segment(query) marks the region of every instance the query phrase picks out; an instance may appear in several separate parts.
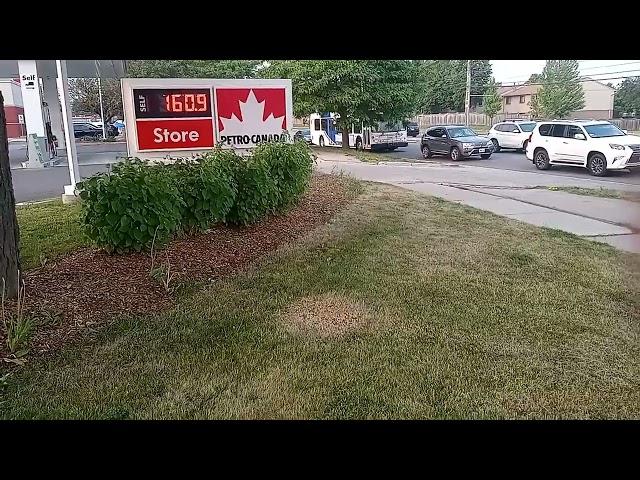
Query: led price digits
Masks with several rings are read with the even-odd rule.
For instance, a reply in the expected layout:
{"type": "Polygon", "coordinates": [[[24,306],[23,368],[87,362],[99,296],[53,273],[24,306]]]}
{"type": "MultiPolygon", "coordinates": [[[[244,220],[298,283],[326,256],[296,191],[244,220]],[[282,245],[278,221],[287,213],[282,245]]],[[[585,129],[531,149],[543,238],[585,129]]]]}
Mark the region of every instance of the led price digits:
{"type": "Polygon", "coordinates": [[[205,112],[208,110],[207,105],[207,94],[164,94],[165,106],[167,112],[205,112]]]}

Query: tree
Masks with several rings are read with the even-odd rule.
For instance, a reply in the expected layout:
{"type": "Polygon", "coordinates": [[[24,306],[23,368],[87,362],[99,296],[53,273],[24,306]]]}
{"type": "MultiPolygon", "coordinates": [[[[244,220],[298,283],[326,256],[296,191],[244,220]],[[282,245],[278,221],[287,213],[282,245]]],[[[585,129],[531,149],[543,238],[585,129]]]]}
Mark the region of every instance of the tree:
{"type": "Polygon", "coordinates": [[[542,109],[538,100],[538,96],[536,95],[532,95],[530,103],[530,113],[532,117],[532,118],[537,119],[543,117],[542,109]]]}
{"type": "Polygon", "coordinates": [[[8,299],[17,296],[19,285],[18,275],[20,270],[19,253],[19,230],[16,215],[8,148],[8,139],[4,106],[4,99],[0,91],[0,295],[3,293],[8,299]],[[4,287],[4,292],[1,291],[4,287]]]}
{"type": "MultiPolygon", "coordinates": [[[[430,61],[417,61],[419,93],[419,110],[423,113],[440,113],[449,110],[459,112],[464,110],[467,68],[467,60],[432,60],[430,61]]],[[[486,89],[488,83],[491,78],[491,63],[486,60],[471,60],[471,95],[482,95],[486,89]]],[[[477,105],[482,97],[471,96],[471,106],[477,105]]]]}
{"type": "MultiPolygon", "coordinates": [[[[74,114],[80,114],[93,113],[99,115],[101,114],[98,86],[98,80],[95,78],[73,78],[69,80],[69,93],[72,104],[72,110],[74,114]]],[[[119,80],[115,79],[101,79],[102,95],[104,114],[104,120],[106,124],[116,115],[122,116],[122,104],[120,84],[119,80]]]]}
{"type": "MultiPolygon", "coordinates": [[[[492,78],[492,68],[489,60],[471,60],[471,85],[470,94],[472,95],[470,101],[470,106],[473,107],[481,102],[482,97],[476,96],[474,95],[483,95],[492,78]]],[[[466,88],[466,61],[464,61],[465,75],[464,83],[466,88]]]]}
{"type": "Polygon", "coordinates": [[[579,65],[577,60],[547,60],[540,79],[541,87],[537,95],[536,104],[536,108],[545,116],[551,118],[562,118],[567,116],[571,112],[584,108],[584,91],[580,82],[579,65]]]}
{"type": "Polygon", "coordinates": [[[264,62],[257,60],[133,60],[128,63],[127,75],[131,77],[155,78],[255,78],[259,66],[264,62]]]}
{"type": "Polygon", "coordinates": [[[493,121],[493,117],[501,110],[502,106],[502,98],[498,92],[498,87],[494,79],[492,77],[485,91],[484,104],[484,110],[485,114],[489,116],[492,124],[493,121]]]}
{"type": "MultiPolygon", "coordinates": [[[[304,117],[317,112],[334,112],[339,114],[337,121],[343,139],[348,138],[349,130],[352,123],[371,126],[381,121],[401,121],[406,117],[415,114],[417,68],[415,62],[399,60],[383,61],[361,60],[318,61],[304,60],[296,61],[273,61],[259,72],[263,78],[291,78],[293,86],[294,114],[298,117],[304,117]]],[[[343,142],[343,148],[349,149],[349,142],[343,142]]]]}
{"type": "Polygon", "coordinates": [[[526,83],[533,84],[539,83],[542,78],[542,76],[541,74],[533,73],[530,77],[526,83]]]}
{"type": "Polygon", "coordinates": [[[618,114],[622,114],[626,113],[631,114],[640,115],[640,76],[626,78],[620,85],[615,93],[614,108],[618,114]]]}

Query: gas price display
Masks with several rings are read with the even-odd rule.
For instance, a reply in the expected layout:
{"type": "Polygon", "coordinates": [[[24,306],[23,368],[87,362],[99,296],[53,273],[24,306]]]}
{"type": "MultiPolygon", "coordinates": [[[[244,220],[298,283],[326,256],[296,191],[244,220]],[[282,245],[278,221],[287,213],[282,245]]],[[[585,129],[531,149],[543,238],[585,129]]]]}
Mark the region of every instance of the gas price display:
{"type": "Polygon", "coordinates": [[[175,118],[208,117],[212,117],[211,104],[211,89],[133,89],[133,95],[136,118],[175,118]]]}

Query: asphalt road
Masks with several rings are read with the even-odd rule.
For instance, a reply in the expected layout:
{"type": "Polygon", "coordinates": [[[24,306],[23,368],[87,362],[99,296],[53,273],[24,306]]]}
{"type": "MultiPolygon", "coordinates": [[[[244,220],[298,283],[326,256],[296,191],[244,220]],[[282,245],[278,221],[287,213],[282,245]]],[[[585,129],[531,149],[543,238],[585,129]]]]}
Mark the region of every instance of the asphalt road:
{"type": "MultiPolygon", "coordinates": [[[[26,144],[22,142],[10,142],[9,150],[15,197],[17,202],[33,201],[58,197],[62,194],[64,186],[69,184],[69,173],[63,149],[59,151],[60,164],[54,167],[27,170],[20,167],[21,162],[26,161],[26,144]]],[[[555,166],[549,171],[539,171],[526,158],[524,154],[512,151],[495,152],[488,160],[476,159],[462,160],[461,163],[488,168],[528,172],[544,175],[551,173],[578,179],[592,178],[585,169],[555,166]]],[[[86,177],[99,172],[107,171],[109,165],[126,156],[126,143],[77,143],[77,149],[81,176],[86,177]]],[[[609,176],[599,179],[606,182],[640,185],[640,168],[629,172],[611,172],[609,176]]],[[[422,159],[418,139],[411,139],[409,146],[383,155],[398,159],[402,158],[412,160],[422,159]]],[[[435,156],[431,160],[451,163],[450,158],[435,156]]]]}
{"type": "MultiPolygon", "coordinates": [[[[502,150],[485,160],[477,158],[463,160],[458,163],[480,167],[536,173],[542,175],[551,174],[577,178],[593,178],[585,168],[557,166],[553,166],[549,171],[540,171],[526,158],[525,154],[512,150],[502,150]]],[[[626,183],[640,186],[640,167],[629,171],[612,171],[605,177],[601,177],[598,179],[615,183],[626,183]]],[[[422,159],[418,140],[410,139],[409,147],[400,148],[393,152],[386,153],[389,157],[405,158],[413,160],[422,159]]],[[[447,163],[453,163],[447,156],[434,156],[429,160],[447,163]]]]}
{"type": "MultiPolygon", "coordinates": [[[[59,155],[60,163],[55,166],[38,169],[21,169],[21,162],[26,161],[26,142],[9,142],[9,154],[15,198],[16,202],[34,201],[51,198],[58,198],[62,195],[65,185],[70,184],[68,167],[64,150],[59,149],[59,155]]],[[[80,171],[80,175],[85,178],[99,172],[107,171],[109,164],[115,163],[121,158],[126,156],[126,143],[76,143],[80,171]]]]}

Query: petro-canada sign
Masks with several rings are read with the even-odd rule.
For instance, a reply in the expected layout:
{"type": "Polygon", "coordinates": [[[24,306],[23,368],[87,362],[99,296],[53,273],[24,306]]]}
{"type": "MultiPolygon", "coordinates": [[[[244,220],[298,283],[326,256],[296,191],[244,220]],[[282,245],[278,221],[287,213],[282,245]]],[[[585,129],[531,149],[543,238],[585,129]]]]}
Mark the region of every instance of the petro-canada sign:
{"type": "Polygon", "coordinates": [[[291,81],[286,79],[266,80],[165,79],[122,79],[122,88],[127,140],[128,155],[144,158],[183,157],[209,150],[218,144],[223,148],[249,149],[265,142],[275,141],[290,142],[292,138],[292,100],[291,81]]]}

